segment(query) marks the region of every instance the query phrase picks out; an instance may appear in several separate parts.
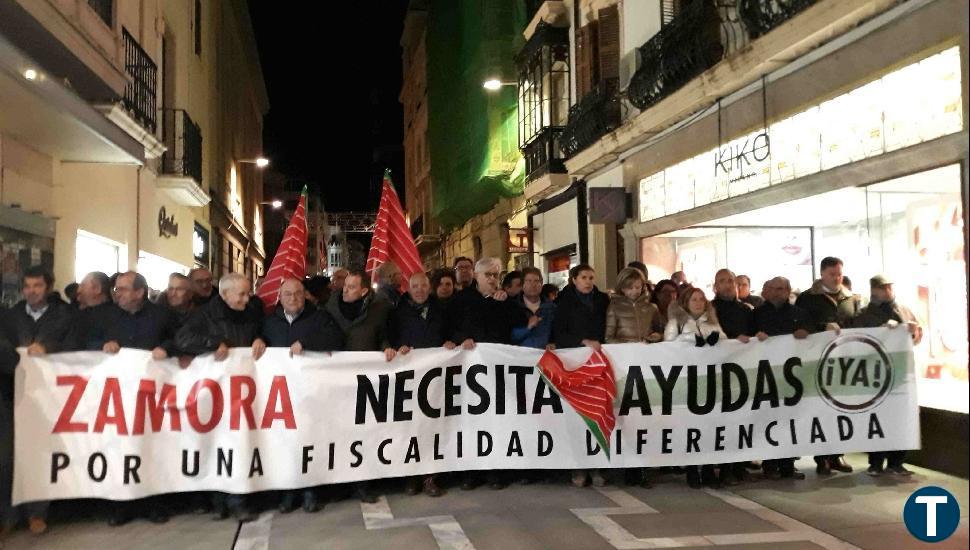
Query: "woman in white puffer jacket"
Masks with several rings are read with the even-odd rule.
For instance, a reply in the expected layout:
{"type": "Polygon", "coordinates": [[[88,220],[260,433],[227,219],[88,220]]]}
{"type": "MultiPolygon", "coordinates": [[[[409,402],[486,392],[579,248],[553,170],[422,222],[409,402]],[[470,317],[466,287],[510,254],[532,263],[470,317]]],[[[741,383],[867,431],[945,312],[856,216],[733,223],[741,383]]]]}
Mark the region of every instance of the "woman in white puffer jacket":
{"type": "Polygon", "coordinates": [[[683,292],[676,302],[671,303],[668,313],[668,321],[664,333],[664,341],[683,341],[692,342],[701,347],[706,343],[712,345],[716,344],[722,333],[713,304],[707,299],[702,289],[692,288],[683,292]]]}
{"type": "MultiPolygon", "coordinates": [[[[671,303],[668,313],[668,321],[664,334],[664,341],[682,341],[691,342],[700,347],[706,344],[715,345],[720,338],[721,330],[713,305],[706,297],[702,289],[695,288],[684,290],[676,302],[671,303]]],[[[688,483],[691,488],[699,489],[703,485],[718,486],[713,465],[692,466],[684,467],[688,483]]]]}

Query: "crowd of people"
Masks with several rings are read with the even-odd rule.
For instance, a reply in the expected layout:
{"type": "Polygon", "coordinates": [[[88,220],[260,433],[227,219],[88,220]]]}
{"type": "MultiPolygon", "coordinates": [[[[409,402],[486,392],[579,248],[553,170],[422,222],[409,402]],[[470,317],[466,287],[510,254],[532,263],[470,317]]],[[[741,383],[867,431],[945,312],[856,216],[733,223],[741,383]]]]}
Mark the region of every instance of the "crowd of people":
{"type": "MultiPolygon", "coordinates": [[[[906,326],[917,343],[922,333],[912,312],[895,301],[892,280],[880,274],[870,279],[871,297],[867,306],[844,285],[843,261],[829,256],[820,262],[820,279],[794,299],[790,282],[782,276],[765,281],[760,297],[751,293],[751,279],[723,268],[714,275],[712,300],[701,289],[690,285],[682,271],[653,285],[644,264],[635,261],[618,273],[614,287],[605,293],[595,286],[595,270],[585,263],[572,268],[565,288],[545,284],[541,271],[532,267],[503,274],[498,258],[456,259],[452,268],[411,275],[405,293],[399,293],[401,273],[392,266],[381,269],[377,286],[363,270],[339,270],[329,279],[284,280],[275,309],[266,316],[247,277],[233,272],[216,281],[206,268],[171,274],[166,290],[154,294],[143,275],[131,271],[110,276],[99,272],[87,274],[72,290],[67,303],[55,292],[51,273],[39,267],[28,268],[22,276],[22,301],[0,313],[0,529],[11,530],[22,522],[38,535],[47,529],[48,502],[33,502],[15,508],[10,505],[13,465],[13,373],[19,361],[18,346],[33,356],[65,351],[88,350],[113,354],[126,347],[150,351],[154,360],[173,358],[186,369],[194,356],[211,353],[217,361],[225,360],[231,348],[246,347],[257,360],[268,347],[289,348],[291,354],[337,350],[382,352],[388,362],[417,348],[472,348],[479,343],[503,343],[539,349],[587,347],[598,350],[602,344],[677,342],[710,347],[730,338],[745,343],[783,334],[805,339],[810,333],[854,327],[906,326]]],[[[172,508],[214,513],[219,518],[254,519],[254,511],[248,496],[219,494],[150,498],[140,502],[109,502],[110,525],[121,525],[142,514],[155,523],[166,521],[172,508]]],[[[690,487],[733,485],[749,479],[749,470],[758,468],[766,478],[805,478],[794,468],[795,457],[760,462],[683,467],[690,487]]],[[[523,482],[536,481],[539,472],[467,471],[460,474],[461,489],[472,489],[484,483],[495,489],[504,488],[512,477],[523,482]]],[[[282,512],[320,510],[318,489],[280,492],[277,505],[282,512]]],[[[903,464],[905,453],[870,453],[868,474],[910,476],[903,464]]],[[[444,492],[438,474],[407,479],[407,493],[437,496],[444,492]]],[[[815,456],[818,475],[853,471],[841,455],[815,456]]],[[[577,486],[606,485],[609,471],[571,471],[571,482],[577,486]]],[[[649,486],[655,471],[645,468],[623,472],[628,482],[649,486]]],[[[370,482],[354,483],[353,489],[362,502],[376,501],[370,482]]]]}

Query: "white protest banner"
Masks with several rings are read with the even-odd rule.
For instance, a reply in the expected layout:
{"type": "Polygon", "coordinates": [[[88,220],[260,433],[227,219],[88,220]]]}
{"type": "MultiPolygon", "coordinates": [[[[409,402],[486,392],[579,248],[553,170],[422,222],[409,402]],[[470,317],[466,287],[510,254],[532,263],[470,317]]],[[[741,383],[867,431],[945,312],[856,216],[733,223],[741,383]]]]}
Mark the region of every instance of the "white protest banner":
{"type": "MultiPolygon", "coordinates": [[[[161,493],[210,490],[239,493],[459,470],[604,468],[727,463],[748,460],[918,448],[919,440],[912,348],[906,329],[867,329],[817,334],[800,341],[786,335],[748,344],[728,340],[703,348],[684,343],[606,345],[602,348],[609,365],[588,371],[615,377],[615,398],[610,406],[616,422],[584,418],[597,413],[587,404],[569,404],[584,387],[537,367],[543,351],[482,343],[472,350],[415,350],[388,363],[382,353],[347,352],[290,357],[287,349],[271,349],[257,362],[248,349],[234,349],[227,360],[217,363],[211,355],[198,357],[183,371],[174,360],[152,361],[149,352],[125,349],[116,355],[83,352],[21,358],[15,378],[15,502],[90,497],[125,500],[161,493]]],[[[556,351],[565,369],[575,369],[592,357],[589,348],[556,351]]]]}

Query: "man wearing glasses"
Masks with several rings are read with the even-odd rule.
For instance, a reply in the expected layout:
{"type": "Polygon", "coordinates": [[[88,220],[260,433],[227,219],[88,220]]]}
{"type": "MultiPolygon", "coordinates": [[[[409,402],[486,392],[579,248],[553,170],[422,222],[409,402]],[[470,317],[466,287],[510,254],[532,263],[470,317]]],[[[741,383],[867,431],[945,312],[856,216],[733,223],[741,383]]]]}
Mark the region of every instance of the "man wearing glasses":
{"type": "Polygon", "coordinates": [[[457,287],[459,290],[467,288],[471,285],[475,277],[473,269],[473,264],[472,260],[464,256],[460,256],[454,260],[453,264],[457,287]]]}
{"type": "MultiPolygon", "coordinates": [[[[507,293],[500,288],[500,279],[501,263],[497,258],[485,257],[476,263],[474,269],[474,279],[469,286],[460,292],[455,299],[456,327],[451,338],[452,342],[460,342],[463,348],[472,349],[476,343],[495,343],[510,344],[513,325],[525,324],[526,320],[513,301],[508,299],[507,293]]],[[[507,484],[499,471],[489,471],[487,481],[492,489],[503,489],[507,484]]],[[[466,472],[461,489],[468,490],[477,486],[477,477],[474,472],[466,472]]]]}

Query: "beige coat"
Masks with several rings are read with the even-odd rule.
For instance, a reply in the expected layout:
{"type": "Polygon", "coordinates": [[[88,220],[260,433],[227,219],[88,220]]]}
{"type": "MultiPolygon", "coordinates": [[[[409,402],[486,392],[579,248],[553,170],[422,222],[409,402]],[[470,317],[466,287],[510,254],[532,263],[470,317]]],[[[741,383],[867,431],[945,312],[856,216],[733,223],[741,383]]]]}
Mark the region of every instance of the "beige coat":
{"type": "Polygon", "coordinates": [[[649,301],[647,294],[643,293],[636,300],[632,300],[621,294],[613,294],[607,312],[606,343],[627,343],[644,342],[650,333],[662,333],[664,328],[661,323],[658,307],[649,301]]]}

